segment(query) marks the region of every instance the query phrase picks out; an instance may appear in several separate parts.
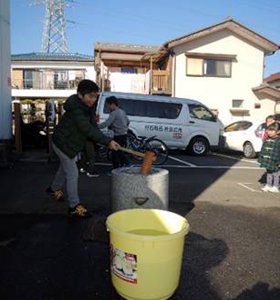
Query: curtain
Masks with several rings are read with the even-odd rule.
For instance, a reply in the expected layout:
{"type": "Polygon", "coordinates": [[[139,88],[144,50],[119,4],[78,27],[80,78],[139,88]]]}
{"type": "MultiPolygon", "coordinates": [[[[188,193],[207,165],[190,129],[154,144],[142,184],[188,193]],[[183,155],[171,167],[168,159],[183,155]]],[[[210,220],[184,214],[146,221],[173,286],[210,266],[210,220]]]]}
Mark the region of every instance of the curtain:
{"type": "Polygon", "coordinates": [[[187,75],[203,75],[203,59],[197,58],[187,58],[187,75]]]}

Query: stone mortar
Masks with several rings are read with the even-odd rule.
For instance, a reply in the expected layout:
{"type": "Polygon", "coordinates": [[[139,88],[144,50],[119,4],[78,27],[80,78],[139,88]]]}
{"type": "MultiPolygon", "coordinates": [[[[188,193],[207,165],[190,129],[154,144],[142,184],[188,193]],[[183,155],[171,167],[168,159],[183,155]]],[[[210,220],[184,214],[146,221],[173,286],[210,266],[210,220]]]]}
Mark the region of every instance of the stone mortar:
{"type": "Polygon", "coordinates": [[[161,168],[152,168],[150,174],[146,176],[140,173],[141,167],[133,167],[131,168],[120,168],[112,171],[112,186],[111,190],[112,210],[114,212],[125,209],[138,208],[151,208],[168,210],[169,198],[169,171],[161,168]]]}

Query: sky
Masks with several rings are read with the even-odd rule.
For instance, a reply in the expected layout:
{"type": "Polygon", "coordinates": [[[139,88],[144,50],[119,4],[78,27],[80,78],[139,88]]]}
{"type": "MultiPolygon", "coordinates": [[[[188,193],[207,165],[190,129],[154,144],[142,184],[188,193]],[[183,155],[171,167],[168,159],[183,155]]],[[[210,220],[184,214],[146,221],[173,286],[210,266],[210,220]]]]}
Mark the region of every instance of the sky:
{"type": "MultiPolygon", "coordinates": [[[[69,6],[65,9],[66,29],[69,51],[84,54],[93,55],[94,43],[99,42],[104,42],[160,46],[167,41],[223,21],[230,16],[247,27],[274,42],[280,45],[280,0],[171,0],[71,0],[66,2],[69,6]]],[[[35,52],[41,51],[41,44],[45,12],[45,7],[42,0],[10,0],[11,20],[11,48],[12,54],[35,52]]],[[[280,71],[280,50],[275,54],[266,58],[265,76],[275,73],[280,71]]]]}

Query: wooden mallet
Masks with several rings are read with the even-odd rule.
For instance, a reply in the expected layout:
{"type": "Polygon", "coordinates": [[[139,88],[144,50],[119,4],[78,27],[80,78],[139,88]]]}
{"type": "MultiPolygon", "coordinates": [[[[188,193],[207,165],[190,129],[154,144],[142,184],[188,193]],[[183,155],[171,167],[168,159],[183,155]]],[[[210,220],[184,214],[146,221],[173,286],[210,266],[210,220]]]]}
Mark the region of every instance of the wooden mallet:
{"type": "Polygon", "coordinates": [[[137,151],[129,149],[123,147],[119,147],[118,150],[131,154],[137,156],[145,158],[143,160],[143,161],[141,169],[141,174],[146,175],[148,175],[150,172],[153,161],[157,160],[156,159],[156,157],[155,153],[151,151],[147,151],[144,153],[137,151]]]}

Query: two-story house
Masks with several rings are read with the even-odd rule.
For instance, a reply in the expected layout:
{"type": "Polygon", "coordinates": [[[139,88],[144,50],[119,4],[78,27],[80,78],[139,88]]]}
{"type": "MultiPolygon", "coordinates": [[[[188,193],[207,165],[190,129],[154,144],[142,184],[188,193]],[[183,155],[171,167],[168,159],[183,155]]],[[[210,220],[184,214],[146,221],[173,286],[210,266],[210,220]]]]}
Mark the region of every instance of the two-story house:
{"type": "Polygon", "coordinates": [[[232,19],[228,19],[222,22],[166,42],[156,51],[151,51],[144,54],[141,60],[150,66],[147,77],[149,89],[148,94],[163,94],[175,97],[189,98],[199,100],[213,110],[226,125],[239,119],[263,120],[268,115],[279,111],[277,103],[280,99],[279,94],[275,94],[270,88],[263,89],[264,62],[266,56],[272,55],[279,49],[279,45],[269,40],[232,19]]]}
{"type": "Polygon", "coordinates": [[[241,119],[258,119],[262,120],[268,115],[277,112],[277,102],[280,98],[276,97],[269,92],[262,90],[265,57],[272,54],[279,49],[279,45],[267,39],[232,19],[228,19],[225,21],[167,42],[160,47],[161,52],[166,51],[170,54],[166,59],[171,60],[172,70],[172,96],[190,98],[196,99],[202,102],[218,114],[221,120],[226,124],[241,119]]]}
{"type": "Polygon", "coordinates": [[[15,54],[11,56],[12,66],[12,95],[13,99],[21,100],[24,99],[41,99],[45,100],[50,99],[65,99],[72,94],[76,93],[77,85],[81,79],[90,79],[95,81],[96,77],[95,73],[93,57],[76,53],[29,53],[25,54],[15,54]]]}

